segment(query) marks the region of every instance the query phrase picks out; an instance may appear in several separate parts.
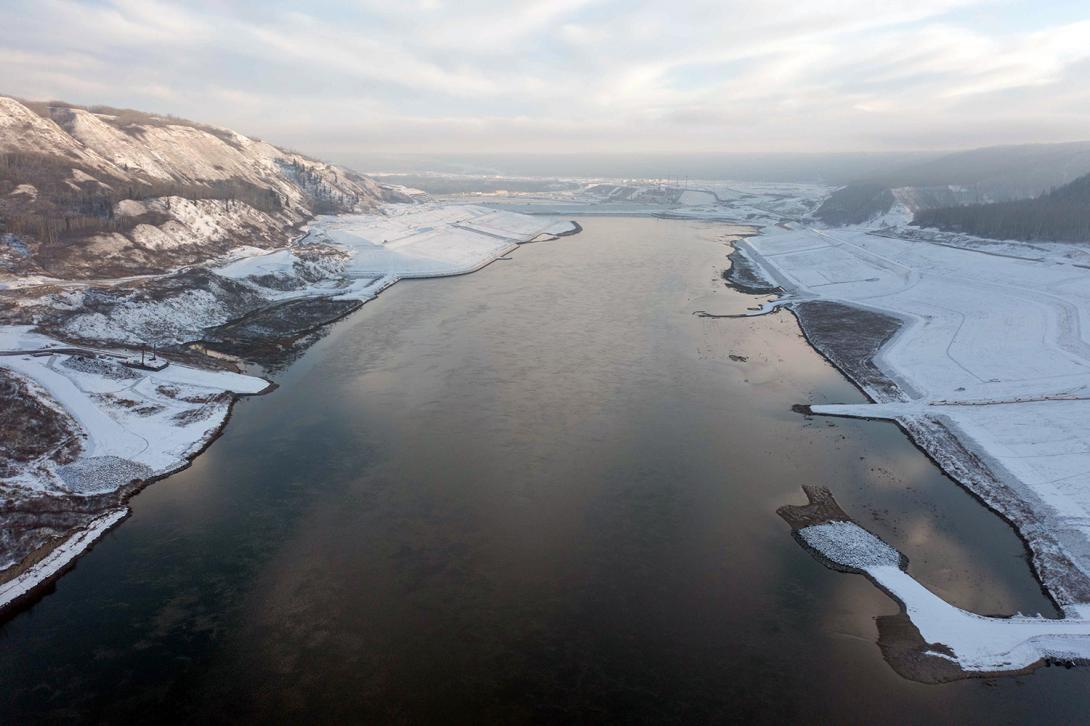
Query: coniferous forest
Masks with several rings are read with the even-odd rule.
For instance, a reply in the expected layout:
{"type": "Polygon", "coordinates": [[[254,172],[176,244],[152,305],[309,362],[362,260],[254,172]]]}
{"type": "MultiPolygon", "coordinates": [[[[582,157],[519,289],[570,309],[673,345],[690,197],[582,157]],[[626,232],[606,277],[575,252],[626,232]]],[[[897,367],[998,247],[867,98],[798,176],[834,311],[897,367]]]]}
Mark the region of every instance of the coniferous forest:
{"type": "Polygon", "coordinates": [[[988,238],[1030,241],[1047,241],[1090,242],[1090,174],[1035,198],[995,203],[921,210],[915,215],[914,224],[923,227],[934,227],[988,238]]]}

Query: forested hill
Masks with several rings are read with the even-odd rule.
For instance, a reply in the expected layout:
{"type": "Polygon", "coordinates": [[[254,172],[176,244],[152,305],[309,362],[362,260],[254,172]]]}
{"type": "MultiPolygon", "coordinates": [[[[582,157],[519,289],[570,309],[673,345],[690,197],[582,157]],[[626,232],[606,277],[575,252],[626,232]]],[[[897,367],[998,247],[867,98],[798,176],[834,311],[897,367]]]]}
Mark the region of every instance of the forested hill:
{"type": "Polygon", "coordinates": [[[911,211],[1035,198],[1051,189],[1065,185],[1090,172],[1090,142],[1078,142],[991,147],[962,151],[875,174],[850,184],[832,195],[814,214],[815,218],[829,225],[859,224],[890,211],[896,203],[911,211]]]}
{"type": "Polygon", "coordinates": [[[933,227],[987,238],[1029,241],[1049,241],[1090,242],[1090,175],[1085,175],[1066,185],[1033,199],[922,210],[917,213],[913,223],[918,226],[933,227]]]}

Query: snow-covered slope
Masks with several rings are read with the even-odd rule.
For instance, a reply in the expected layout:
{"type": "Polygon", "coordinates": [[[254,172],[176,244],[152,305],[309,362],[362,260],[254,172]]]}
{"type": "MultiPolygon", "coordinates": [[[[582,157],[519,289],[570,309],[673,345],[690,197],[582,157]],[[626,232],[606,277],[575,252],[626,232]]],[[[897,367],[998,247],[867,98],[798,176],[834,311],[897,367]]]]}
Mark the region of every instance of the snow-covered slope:
{"type": "Polygon", "coordinates": [[[28,254],[6,265],[9,273],[45,273],[57,277],[104,277],[164,271],[209,259],[240,243],[264,247],[286,244],[298,226],[316,214],[371,211],[383,200],[397,200],[398,194],[365,177],[227,130],[164,117],[128,111],[97,111],[60,104],[28,104],[0,96],[0,233],[12,234],[28,254]]]}
{"type": "Polygon", "coordinates": [[[39,115],[14,99],[0,96],[0,153],[44,153],[57,156],[74,163],[88,166],[112,176],[124,176],[123,171],[68,134],[54,122],[39,115]]]}

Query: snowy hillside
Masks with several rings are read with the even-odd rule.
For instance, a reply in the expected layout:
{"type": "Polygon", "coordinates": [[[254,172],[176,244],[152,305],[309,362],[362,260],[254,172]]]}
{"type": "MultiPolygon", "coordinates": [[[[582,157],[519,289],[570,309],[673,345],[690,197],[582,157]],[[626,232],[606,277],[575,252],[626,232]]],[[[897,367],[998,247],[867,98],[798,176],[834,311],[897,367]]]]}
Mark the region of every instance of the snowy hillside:
{"type": "Polygon", "coordinates": [[[227,130],[167,117],[112,109],[87,109],[58,103],[36,104],[0,97],[0,258],[0,275],[42,274],[60,278],[85,278],[157,273],[207,260],[242,242],[262,248],[285,245],[297,227],[316,214],[371,211],[383,201],[401,201],[401,195],[365,177],[227,130]]]}

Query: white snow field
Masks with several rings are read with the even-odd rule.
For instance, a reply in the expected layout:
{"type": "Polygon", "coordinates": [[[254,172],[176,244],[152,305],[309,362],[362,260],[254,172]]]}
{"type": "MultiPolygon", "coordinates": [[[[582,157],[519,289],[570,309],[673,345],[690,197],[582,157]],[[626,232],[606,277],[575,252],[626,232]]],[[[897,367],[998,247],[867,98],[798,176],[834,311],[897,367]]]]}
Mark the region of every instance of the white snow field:
{"type": "Polygon", "coordinates": [[[930,591],[901,569],[897,551],[853,522],[833,521],[800,529],[798,533],[806,543],[837,564],[864,571],[881,587],[899,600],[927,643],[945,645],[953,655],[935,650],[929,651],[929,655],[954,660],[966,671],[993,672],[1024,669],[1043,659],[1078,660],[1090,658],[1090,620],[1070,618],[1060,620],[1019,616],[1008,618],[985,617],[954,607],[930,591]]]}
{"type": "Polygon", "coordinates": [[[318,217],[306,227],[306,236],[291,249],[241,258],[215,270],[217,274],[235,279],[252,280],[266,275],[281,276],[291,275],[303,262],[308,246],[323,245],[331,247],[341,253],[335,258],[321,263],[328,278],[304,289],[273,293],[271,297],[282,298],[334,293],[343,298],[369,299],[399,279],[459,275],[475,271],[514,250],[519,244],[571,233],[578,229],[573,222],[473,206],[457,206],[426,203],[418,205],[387,205],[381,214],[361,214],[318,217]]]}
{"type": "Polygon", "coordinates": [[[219,430],[229,411],[230,394],[258,394],[271,385],[261,378],[228,372],[201,369],[174,363],[159,371],[136,369],[121,365],[127,355],[105,351],[76,352],[59,341],[30,331],[28,326],[0,326],[0,367],[33,384],[44,399],[67,414],[75,424],[82,454],[74,464],[59,465],[47,457],[27,464],[21,474],[3,480],[6,485],[46,492],[86,495],[113,491],[133,478],[157,477],[182,467],[219,430]]]}
{"type": "MultiPolygon", "coordinates": [[[[875,404],[812,406],[814,413],[898,420],[947,471],[1010,520],[1030,547],[1035,568],[1050,593],[1071,619],[1090,611],[1090,417],[1090,273],[1069,254],[1053,250],[1043,255],[1035,247],[1033,259],[906,239],[855,227],[826,230],[778,228],[738,244],[748,257],[795,302],[811,300],[834,301],[900,318],[903,327],[881,348],[873,363],[900,388],[903,401],[863,382],[875,404]],[[971,476],[965,460],[975,458],[992,476],[971,476]],[[942,428],[952,434],[965,450],[953,450],[949,436],[929,436],[942,428]]],[[[874,575],[911,594],[903,573],[874,575]]],[[[970,668],[979,654],[964,662],[970,668]]]]}
{"type": "Polygon", "coordinates": [[[783,183],[729,182],[714,180],[693,180],[683,187],[667,183],[642,183],[607,179],[587,181],[580,189],[571,191],[505,192],[492,194],[450,195],[440,198],[449,203],[472,201],[503,209],[531,214],[598,215],[626,215],[722,221],[749,224],[774,225],[786,220],[802,218],[818,207],[830,191],[829,187],[816,184],[783,183]]]}

